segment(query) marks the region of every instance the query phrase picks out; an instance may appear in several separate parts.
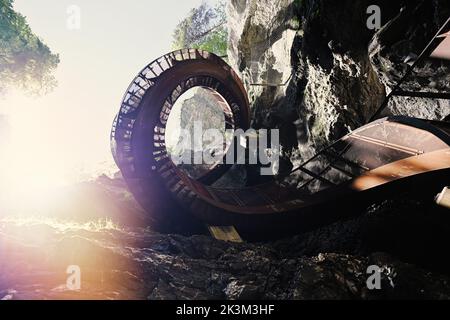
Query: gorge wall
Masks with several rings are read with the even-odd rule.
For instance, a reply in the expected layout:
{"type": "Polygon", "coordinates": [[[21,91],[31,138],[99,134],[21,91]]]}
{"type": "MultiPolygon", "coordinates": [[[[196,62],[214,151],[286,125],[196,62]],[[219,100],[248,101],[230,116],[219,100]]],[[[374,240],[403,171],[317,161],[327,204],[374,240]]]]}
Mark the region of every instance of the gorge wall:
{"type": "MultiPolygon", "coordinates": [[[[429,1],[419,0],[406,1],[364,0],[359,1],[345,0],[231,0],[228,6],[229,24],[229,62],[241,76],[248,91],[252,107],[254,128],[279,128],[285,156],[295,164],[309,157],[319,148],[367,122],[390,90],[395,81],[405,72],[408,62],[418,54],[450,15],[450,2],[438,0],[429,1]],[[367,8],[374,4],[380,6],[382,27],[378,32],[367,27],[367,8]]],[[[388,113],[412,115],[432,119],[442,119],[450,113],[449,101],[428,101],[402,98],[393,100],[388,109],[388,113]]],[[[437,81],[430,79],[432,70],[425,70],[425,76],[413,80],[409,86],[425,85],[437,83],[448,88],[449,83],[448,68],[440,64],[437,81]]]]}

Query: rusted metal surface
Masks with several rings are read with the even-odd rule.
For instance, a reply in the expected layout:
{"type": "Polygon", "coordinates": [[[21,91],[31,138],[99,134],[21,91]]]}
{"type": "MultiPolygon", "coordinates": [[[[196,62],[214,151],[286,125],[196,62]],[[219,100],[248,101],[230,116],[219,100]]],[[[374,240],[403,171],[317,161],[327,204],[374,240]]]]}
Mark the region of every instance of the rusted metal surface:
{"type": "Polygon", "coordinates": [[[448,32],[436,37],[441,40],[441,42],[433,52],[432,51],[431,57],[441,59],[445,59],[450,60],[450,32],[448,32]]]}
{"type": "Polygon", "coordinates": [[[370,171],[357,178],[353,181],[351,186],[356,190],[361,191],[376,187],[397,180],[428,172],[450,168],[450,148],[444,149],[406,158],[398,161],[393,162],[370,171]]]}

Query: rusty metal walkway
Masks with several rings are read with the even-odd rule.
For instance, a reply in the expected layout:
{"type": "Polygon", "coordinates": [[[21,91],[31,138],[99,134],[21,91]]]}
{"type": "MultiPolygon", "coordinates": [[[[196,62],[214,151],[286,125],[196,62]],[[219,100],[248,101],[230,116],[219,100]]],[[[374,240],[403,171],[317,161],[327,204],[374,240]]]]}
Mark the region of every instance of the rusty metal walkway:
{"type": "Polygon", "coordinates": [[[303,176],[303,182],[294,188],[275,179],[269,183],[236,189],[214,187],[212,183],[226,173],[230,166],[217,165],[200,179],[193,179],[173,163],[167,151],[165,137],[167,121],[177,99],[186,91],[195,87],[208,88],[223,97],[228,107],[223,109],[226,122],[234,129],[248,129],[250,121],[247,94],[238,76],[222,59],[210,53],[194,49],[183,49],[163,56],[152,62],[139,73],[126,92],[119,113],[114,122],[111,138],[113,155],[133,195],[154,220],[157,227],[163,231],[174,232],[194,232],[206,224],[210,226],[231,226],[247,239],[272,238],[305,231],[351,216],[377,200],[388,198],[398,191],[437,193],[450,179],[450,124],[445,122],[423,120],[401,116],[386,117],[372,122],[345,136],[315,155],[290,174],[303,176]]]}

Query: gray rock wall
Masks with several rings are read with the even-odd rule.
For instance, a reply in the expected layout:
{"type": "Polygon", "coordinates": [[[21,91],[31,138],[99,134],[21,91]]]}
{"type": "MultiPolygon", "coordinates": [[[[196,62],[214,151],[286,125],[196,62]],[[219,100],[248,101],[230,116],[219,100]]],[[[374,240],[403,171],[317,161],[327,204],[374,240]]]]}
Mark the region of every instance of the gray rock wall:
{"type": "MultiPolygon", "coordinates": [[[[285,153],[295,163],[307,158],[316,150],[367,122],[370,117],[381,103],[392,85],[407,67],[405,60],[411,53],[418,54],[449,14],[450,3],[443,1],[403,1],[303,0],[299,1],[289,0],[274,1],[268,0],[231,0],[228,7],[230,36],[229,41],[229,62],[240,73],[249,93],[253,114],[253,127],[279,128],[285,153]],[[368,29],[366,23],[369,16],[366,12],[368,6],[373,4],[380,5],[383,28],[375,35],[375,30],[368,29]]],[[[441,119],[450,112],[448,102],[440,101],[433,103],[408,99],[394,100],[388,111],[398,113],[441,119]]],[[[443,70],[440,75],[445,78],[449,75],[443,70]]],[[[419,83],[414,78],[412,83],[419,83]]]]}

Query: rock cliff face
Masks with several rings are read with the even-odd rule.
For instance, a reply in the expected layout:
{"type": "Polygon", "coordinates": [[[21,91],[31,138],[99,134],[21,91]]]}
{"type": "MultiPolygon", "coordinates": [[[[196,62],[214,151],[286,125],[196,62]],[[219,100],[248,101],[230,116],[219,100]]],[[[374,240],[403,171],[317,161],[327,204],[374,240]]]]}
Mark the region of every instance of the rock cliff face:
{"type": "MultiPolygon", "coordinates": [[[[261,0],[232,0],[228,6],[230,35],[229,59],[233,67],[240,72],[248,90],[252,102],[254,127],[279,127],[284,149],[293,162],[309,157],[314,150],[360,126],[368,121],[398,78],[404,73],[409,57],[417,56],[449,15],[450,5],[444,1],[383,1],[283,0],[279,1],[261,0]],[[367,8],[374,4],[380,6],[382,27],[377,33],[367,27],[367,8]],[[298,145],[298,152],[290,153],[298,145]]],[[[436,119],[441,119],[450,113],[449,103],[444,101],[430,102],[414,99],[395,99],[387,111],[436,119]]],[[[444,65],[435,65],[433,70],[439,70],[438,80],[413,78],[410,85],[436,83],[434,87],[448,85],[449,78],[444,65]]],[[[428,68],[428,77],[432,74],[428,68]]]]}
{"type": "MultiPolygon", "coordinates": [[[[412,64],[416,58],[441,26],[450,16],[450,3],[443,1],[412,1],[407,3],[374,37],[371,42],[369,48],[371,62],[380,80],[389,92],[401,76],[405,74],[408,64],[412,64]]],[[[417,67],[413,75],[407,78],[401,89],[405,90],[449,92],[450,78],[450,63],[432,59],[428,59],[417,67]]],[[[450,102],[446,100],[434,100],[411,98],[402,98],[394,97],[387,109],[387,114],[404,114],[417,117],[442,120],[450,114],[450,102]]]]}

